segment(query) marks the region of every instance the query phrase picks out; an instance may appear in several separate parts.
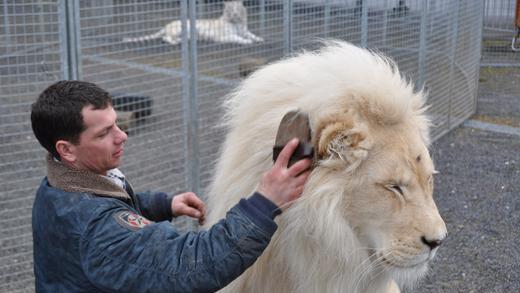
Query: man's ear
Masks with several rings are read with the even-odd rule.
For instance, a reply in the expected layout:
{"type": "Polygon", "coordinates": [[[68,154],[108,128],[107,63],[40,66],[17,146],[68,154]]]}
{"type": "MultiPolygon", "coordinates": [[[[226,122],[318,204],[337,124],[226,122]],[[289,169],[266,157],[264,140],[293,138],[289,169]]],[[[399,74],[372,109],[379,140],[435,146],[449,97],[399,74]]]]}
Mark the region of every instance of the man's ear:
{"type": "Polygon", "coordinates": [[[55,145],[55,147],[57,151],[60,156],[61,161],[72,163],[76,161],[75,147],[72,143],[65,140],[58,140],[55,145]]]}
{"type": "Polygon", "coordinates": [[[368,151],[372,145],[368,137],[368,131],[362,126],[360,122],[356,123],[353,118],[346,115],[341,115],[320,123],[321,127],[317,130],[315,140],[315,148],[317,151],[317,159],[322,162],[331,161],[348,165],[348,168],[352,170],[359,166],[363,160],[367,157],[368,151]]]}

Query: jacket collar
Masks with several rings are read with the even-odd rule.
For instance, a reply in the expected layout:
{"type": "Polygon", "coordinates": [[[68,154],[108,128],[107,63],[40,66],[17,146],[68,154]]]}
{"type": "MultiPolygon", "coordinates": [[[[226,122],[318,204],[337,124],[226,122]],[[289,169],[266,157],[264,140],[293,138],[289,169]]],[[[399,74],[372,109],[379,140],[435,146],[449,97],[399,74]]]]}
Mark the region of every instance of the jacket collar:
{"type": "Polygon", "coordinates": [[[112,182],[108,179],[102,176],[89,171],[83,170],[75,169],[53,159],[52,155],[48,154],[46,159],[47,163],[47,175],[49,183],[54,187],[67,192],[84,192],[98,195],[125,199],[129,199],[130,197],[126,191],[112,182]]]}

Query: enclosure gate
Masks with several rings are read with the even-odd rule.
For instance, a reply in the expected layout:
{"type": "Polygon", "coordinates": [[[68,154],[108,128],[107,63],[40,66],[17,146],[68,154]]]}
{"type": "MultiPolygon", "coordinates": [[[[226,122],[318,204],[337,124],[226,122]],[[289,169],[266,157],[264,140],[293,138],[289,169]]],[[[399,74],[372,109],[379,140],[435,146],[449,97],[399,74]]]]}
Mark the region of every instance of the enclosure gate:
{"type": "Polygon", "coordinates": [[[246,45],[197,40],[195,31],[183,31],[180,44],[172,45],[158,40],[128,43],[121,42],[126,37],[136,37],[155,33],[170,21],[179,20],[183,28],[201,19],[213,19],[222,15],[222,1],[154,0],[94,0],[90,1],[0,0],[0,191],[0,242],[0,292],[34,292],[32,267],[31,207],[36,188],[45,174],[44,153],[33,137],[29,121],[30,105],[44,88],[59,79],[80,79],[95,82],[119,98],[119,109],[131,114],[127,122],[129,137],[122,169],[138,190],[151,189],[173,192],[193,189],[203,196],[225,131],[217,126],[222,114],[222,98],[257,65],[276,60],[290,53],[319,47],[318,38],[336,38],[381,51],[394,58],[403,72],[429,93],[429,114],[434,125],[433,137],[437,138],[459,124],[475,111],[484,1],[462,0],[277,0],[244,1],[248,14],[248,29],[265,41],[246,45]]]}

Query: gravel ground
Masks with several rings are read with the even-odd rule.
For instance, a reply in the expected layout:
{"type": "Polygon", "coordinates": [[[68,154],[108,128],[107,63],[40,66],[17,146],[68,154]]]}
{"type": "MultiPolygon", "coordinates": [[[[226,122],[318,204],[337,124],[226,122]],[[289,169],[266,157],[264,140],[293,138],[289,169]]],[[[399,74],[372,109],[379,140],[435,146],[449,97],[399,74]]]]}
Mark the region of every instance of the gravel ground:
{"type": "MultiPolygon", "coordinates": [[[[440,173],[437,178],[435,196],[438,207],[448,227],[449,235],[440,249],[429,274],[415,289],[406,292],[520,292],[520,248],[515,243],[520,237],[520,136],[461,126],[436,141],[432,146],[432,154],[440,173]]],[[[481,68],[477,113],[470,119],[509,127],[514,127],[520,131],[520,68],[481,68]]]]}

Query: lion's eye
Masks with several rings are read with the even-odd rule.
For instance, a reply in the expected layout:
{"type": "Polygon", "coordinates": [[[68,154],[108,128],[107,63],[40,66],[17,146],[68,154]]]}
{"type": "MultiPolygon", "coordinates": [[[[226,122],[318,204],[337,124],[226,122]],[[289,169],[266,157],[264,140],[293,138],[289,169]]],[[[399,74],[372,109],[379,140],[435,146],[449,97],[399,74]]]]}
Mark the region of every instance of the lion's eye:
{"type": "Polygon", "coordinates": [[[400,185],[394,184],[389,184],[391,185],[387,185],[387,188],[393,191],[395,191],[401,195],[404,195],[403,190],[400,185]]]}
{"type": "Polygon", "coordinates": [[[397,185],[393,185],[392,188],[393,189],[395,190],[402,195],[403,195],[403,192],[400,186],[397,185]]]}

